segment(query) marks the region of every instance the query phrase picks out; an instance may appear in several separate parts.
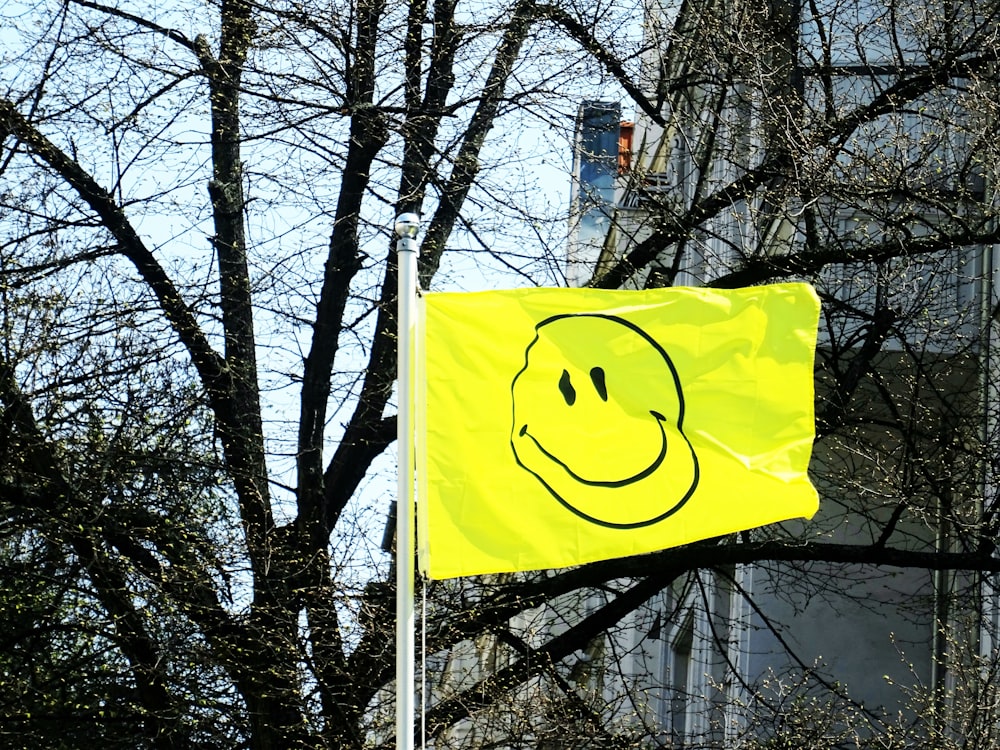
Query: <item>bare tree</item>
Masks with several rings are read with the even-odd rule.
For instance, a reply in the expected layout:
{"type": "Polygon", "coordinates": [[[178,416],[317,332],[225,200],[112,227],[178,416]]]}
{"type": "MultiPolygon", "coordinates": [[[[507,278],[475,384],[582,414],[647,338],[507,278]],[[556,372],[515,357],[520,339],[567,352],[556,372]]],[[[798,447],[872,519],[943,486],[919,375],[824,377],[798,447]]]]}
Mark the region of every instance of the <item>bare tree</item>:
{"type": "MultiPolygon", "coordinates": [[[[19,579],[74,588],[73,602],[35,600],[39,610],[94,640],[50,647],[51,669],[71,679],[89,663],[113,666],[112,687],[97,685],[80,720],[110,737],[124,714],[135,746],[360,748],[391,743],[383,702],[392,689],[391,597],[386,558],[377,548],[386,509],[377,467],[394,439],[395,263],[387,230],[397,212],[425,214],[420,278],[427,287],[473,258],[520,284],[557,281],[561,224],[533,200],[531,149],[515,137],[532,121],[568,143],[577,100],[596,91],[624,92],[664,145],[684,151],[683,189],[656,192],[649,164],[629,173],[645,210],[619,222],[628,250],[610,241],[594,285],[673,283],[685,273],[707,283],[737,285],[793,276],[817,279],[828,293],[819,421],[831,508],[815,527],[712,540],[686,548],[544,574],[428,586],[428,651],[452,677],[432,697],[426,732],[438,744],[590,743],[601,747],[663,746],[670,741],[642,719],[663,686],[635,684],[610,703],[602,686],[618,652],[609,631],[655,633],[647,606],[666,591],[690,592],[693,572],[769,565],[806,590],[851,566],[993,573],[994,506],[979,477],[993,444],[983,427],[982,352],[992,315],[943,320],[939,280],[966,273],[948,253],[997,240],[994,205],[996,5],[922,3],[923,22],[891,5],[864,19],[853,5],[687,3],[635,31],[641,9],[595,3],[496,2],[192,3],[144,11],[88,0],[8,9],[3,51],[0,291],[4,298],[0,376],[0,480],[5,552],[19,579]],[[863,62],[865,85],[849,86],[837,57],[844,27],[860,50],[870,29],[889,27],[888,62],[863,62]],[[947,124],[911,142],[906,127],[884,135],[896,116],[947,124]],[[866,532],[845,540],[823,535],[849,514],[866,532]],[[727,265],[695,266],[712,240],[724,242],[727,265]],[[912,530],[930,516],[949,533],[928,540],[912,530]],[[968,344],[955,355],[927,342],[963,336],[968,344]],[[746,243],[725,231],[734,212],[744,217],[746,243]],[[947,151],[943,141],[955,126],[963,133],[962,149],[947,151]],[[857,207],[854,230],[837,223],[845,206],[857,207]],[[741,112],[752,114],[753,132],[739,130],[741,112]],[[803,17],[814,42],[798,43],[803,17]],[[885,474],[873,483],[856,466],[885,474]],[[912,63],[911,40],[927,62],[912,63]]],[[[16,743],[28,744],[24,704],[5,700],[16,743]]],[[[51,717],[62,721],[74,698],[54,696],[51,717]]],[[[27,617],[34,638],[47,620],[27,617]]]]}

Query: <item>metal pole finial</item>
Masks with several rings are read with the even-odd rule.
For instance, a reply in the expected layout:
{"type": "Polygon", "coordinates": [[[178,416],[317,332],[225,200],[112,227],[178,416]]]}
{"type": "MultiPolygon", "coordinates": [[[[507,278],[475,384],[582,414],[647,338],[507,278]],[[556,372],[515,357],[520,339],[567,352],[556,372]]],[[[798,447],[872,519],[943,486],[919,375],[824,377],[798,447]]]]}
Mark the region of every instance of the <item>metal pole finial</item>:
{"type": "Polygon", "coordinates": [[[420,216],[415,213],[402,213],[397,218],[394,227],[397,237],[401,239],[415,239],[419,230],[420,220],[420,216]]]}

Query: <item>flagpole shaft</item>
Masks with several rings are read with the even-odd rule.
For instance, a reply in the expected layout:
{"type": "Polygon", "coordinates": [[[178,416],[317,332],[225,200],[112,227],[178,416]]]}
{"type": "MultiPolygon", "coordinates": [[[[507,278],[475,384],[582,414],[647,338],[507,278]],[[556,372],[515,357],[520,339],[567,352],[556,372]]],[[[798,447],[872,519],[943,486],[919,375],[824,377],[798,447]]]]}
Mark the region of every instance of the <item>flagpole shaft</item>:
{"type": "Polygon", "coordinates": [[[419,226],[419,216],[407,213],[399,215],[395,224],[398,271],[398,306],[397,371],[398,413],[397,421],[398,483],[396,545],[396,746],[398,750],[411,750],[414,736],[415,672],[414,666],[415,626],[413,496],[414,453],[410,390],[413,378],[412,339],[416,317],[417,261],[419,249],[416,237],[419,226]]]}

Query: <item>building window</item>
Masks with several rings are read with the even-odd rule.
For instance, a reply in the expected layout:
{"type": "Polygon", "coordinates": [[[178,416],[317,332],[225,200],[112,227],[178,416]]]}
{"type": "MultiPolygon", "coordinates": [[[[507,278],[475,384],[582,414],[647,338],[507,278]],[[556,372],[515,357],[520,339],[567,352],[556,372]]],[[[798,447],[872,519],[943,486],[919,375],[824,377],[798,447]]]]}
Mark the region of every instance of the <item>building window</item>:
{"type": "Polygon", "coordinates": [[[685,741],[688,729],[688,718],[690,698],[690,671],[693,642],[693,613],[689,611],[682,625],[676,632],[670,646],[670,670],[669,674],[670,696],[670,734],[672,742],[675,746],[681,746],[685,741]]]}

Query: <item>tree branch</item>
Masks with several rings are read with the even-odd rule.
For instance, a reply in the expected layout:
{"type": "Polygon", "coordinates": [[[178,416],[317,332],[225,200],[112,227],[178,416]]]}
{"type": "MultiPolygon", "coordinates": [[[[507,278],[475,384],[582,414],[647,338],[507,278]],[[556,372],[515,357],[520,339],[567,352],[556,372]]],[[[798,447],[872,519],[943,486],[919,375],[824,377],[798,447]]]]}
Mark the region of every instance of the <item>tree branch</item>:
{"type": "Polygon", "coordinates": [[[118,243],[118,252],[131,261],[157,299],[164,314],[182,343],[188,351],[206,389],[217,408],[223,403],[229,392],[229,373],[223,359],[213,350],[190,309],[162,267],[142,241],[122,210],[108,193],[74,160],[43,135],[17,111],[9,100],[0,100],[0,133],[13,136],[44,162],[71,187],[98,216],[102,224],[118,243]]]}

